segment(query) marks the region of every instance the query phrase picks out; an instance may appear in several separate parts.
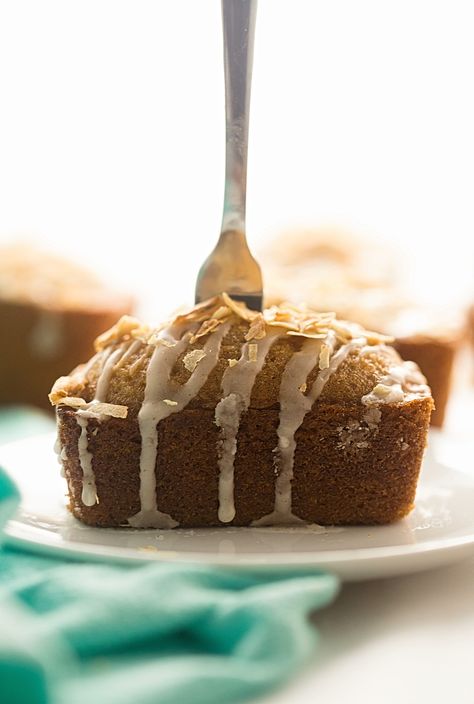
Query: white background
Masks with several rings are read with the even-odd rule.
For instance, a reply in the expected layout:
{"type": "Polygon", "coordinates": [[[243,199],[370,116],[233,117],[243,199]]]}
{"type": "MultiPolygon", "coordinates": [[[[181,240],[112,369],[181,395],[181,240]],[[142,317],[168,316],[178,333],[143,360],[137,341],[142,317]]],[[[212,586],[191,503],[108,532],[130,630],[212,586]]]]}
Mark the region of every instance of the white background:
{"type": "MultiPolygon", "coordinates": [[[[220,227],[224,168],[224,110],[220,6],[219,0],[112,0],[51,1],[2,0],[0,10],[0,241],[25,236],[72,254],[139,292],[153,316],[192,297],[196,269],[211,249],[220,227]]],[[[464,295],[469,288],[473,270],[474,102],[474,5],[468,0],[260,0],[256,35],[248,189],[248,236],[254,250],[279,229],[300,224],[334,224],[401,243],[403,266],[430,286],[428,295],[443,299],[464,295]]]]}

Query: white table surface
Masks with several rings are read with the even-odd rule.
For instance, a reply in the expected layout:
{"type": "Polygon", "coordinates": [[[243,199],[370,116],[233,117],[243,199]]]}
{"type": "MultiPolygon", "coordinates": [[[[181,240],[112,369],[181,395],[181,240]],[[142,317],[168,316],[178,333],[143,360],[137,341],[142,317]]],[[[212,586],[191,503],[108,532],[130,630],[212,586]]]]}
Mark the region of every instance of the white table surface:
{"type": "MultiPolygon", "coordinates": [[[[346,704],[447,704],[474,704],[474,558],[444,568],[402,577],[343,585],[340,595],[331,606],[314,614],[313,620],[320,635],[319,646],[306,669],[286,686],[273,695],[259,700],[265,704],[346,704]]],[[[460,389],[451,405],[445,431],[431,440],[440,459],[463,471],[474,472],[474,393],[468,389],[460,389]]]]}
{"type": "Polygon", "coordinates": [[[307,668],[286,687],[261,701],[271,704],[306,704],[312,702],[366,704],[434,704],[450,702],[454,704],[474,704],[473,664],[474,658],[474,558],[456,565],[410,576],[345,585],[337,600],[329,608],[315,614],[313,619],[321,638],[319,646],[307,668]]]}

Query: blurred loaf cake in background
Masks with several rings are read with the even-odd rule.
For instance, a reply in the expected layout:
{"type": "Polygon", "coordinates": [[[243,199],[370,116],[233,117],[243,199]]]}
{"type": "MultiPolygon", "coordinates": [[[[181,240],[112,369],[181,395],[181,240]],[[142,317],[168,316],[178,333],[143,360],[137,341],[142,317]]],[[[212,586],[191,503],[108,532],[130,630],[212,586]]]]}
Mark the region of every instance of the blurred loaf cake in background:
{"type": "Polygon", "coordinates": [[[25,244],[0,246],[0,327],[2,343],[0,358],[0,404],[29,404],[50,409],[47,396],[53,382],[65,368],[73,367],[90,356],[94,340],[100,332],[114,324],[122,315],[131,312],[133,305],[131,297],[108,287],[93,274],[68,260],[25,244]]]}
{"type": "Polygon", "coordinates": [[[450,306],[437,306],[431,303],[417,302],[407,290],[403,282],[404,258],[391,245],[371,241],[334,229],[327,228],[289,232],[275,239],[260,256],[265,277],[266,304],[278,304],[284,301],[296,303],[303,301],[320,310],[335,311],[338,316],[356,321],[365,327],[378,330],[395,338],[394,346],[403,358],[417,363],[426,377],[432,391],[435,405],[431,420],[432,424],[439,427],[443,425],[451,387],[456,354],[465,338],[465,328],[462,311],[450,306]]]}
{"type": "MultiPolygon", "coordinates": [[[[474,362],[474,303],[469,308],[467,314],[467,324],[469,340],[472,354],[472,358],[474,362]]],[[[474,368],[472,374],[472,380],[474,384],[474,368]]]]}

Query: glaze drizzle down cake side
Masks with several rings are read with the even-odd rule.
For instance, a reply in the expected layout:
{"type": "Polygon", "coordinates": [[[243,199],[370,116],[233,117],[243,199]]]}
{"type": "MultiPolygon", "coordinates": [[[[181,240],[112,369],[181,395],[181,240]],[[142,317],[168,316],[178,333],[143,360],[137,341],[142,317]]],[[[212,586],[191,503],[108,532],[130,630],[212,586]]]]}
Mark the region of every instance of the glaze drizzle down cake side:
{"type": "Polygon", "coordinates": [[[126,316],[97,340],[95,357],[55,383],[49,399],[57,407],[59,451],[69,489],[71,511],[79,519],[91,525],[170,528],[178,526],[237,525],[267,525],[315,522],[324,524],[383,523],[399,519],[412,508],[433,402],[424,378],[414,364],[402,361],[383,336],[337,318],[332,314],[281,305],[257,314],[223,294],[154,329],[126,316]]]}

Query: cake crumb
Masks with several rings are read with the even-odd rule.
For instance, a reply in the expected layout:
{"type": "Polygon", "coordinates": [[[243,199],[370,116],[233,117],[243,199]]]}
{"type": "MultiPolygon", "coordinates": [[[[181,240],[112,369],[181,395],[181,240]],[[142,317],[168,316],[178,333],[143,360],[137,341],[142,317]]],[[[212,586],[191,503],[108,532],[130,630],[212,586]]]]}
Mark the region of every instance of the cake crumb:
{"type": "Polygon", "coordinates": [[[370,427],[365,420],[359,421],[354,418],[349,418],[345,425],[338,426],[336,429],[340,440],[337,444],[337,448],[346,452],[361,450],[368,448],[373,437],[377,434],[378,430],[377,426],[370,427]]]}
{"type": "Polygon", "coordinates": [[[236,359],[230,359],[229,358],[228,363],[230,367],[234,367],[238,362],[238,360],[236,359]]]}
{"type": "Polygon", "coordinates": [[[305,393],[307,389],[307,384],[308,383],[304,382],[298,388],[301,393],[305,393]]]}
{"type": "Polygon", "coordinates": [[[163,399],[163,402],[169,406],[177,406],[178,404],[178,402],[168,399],[163,399]]]}
{"type": "Polygon", "coordinates": [[[376,430],[381,420],[382,414],[379,408],[375,407],[371,407],[365,412],[363,416],[363,420],[367,423],[368,428],[371,430],[376,430]]]}

